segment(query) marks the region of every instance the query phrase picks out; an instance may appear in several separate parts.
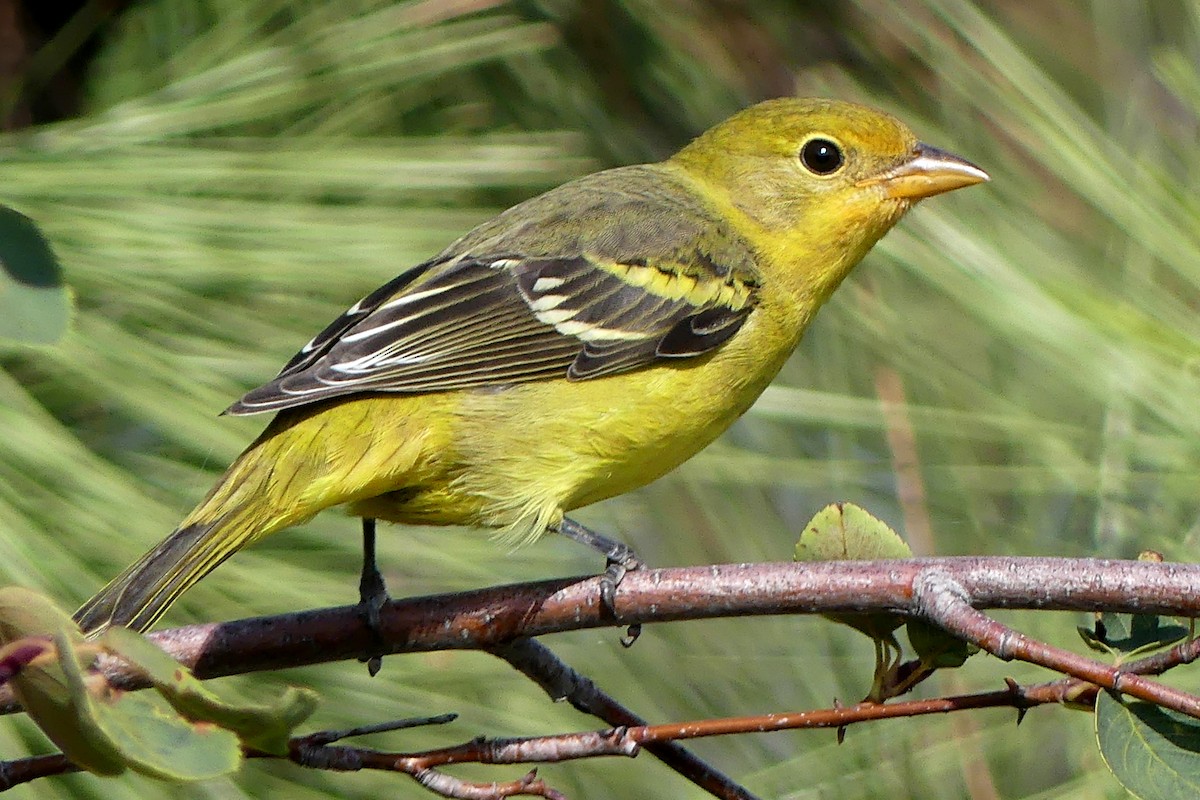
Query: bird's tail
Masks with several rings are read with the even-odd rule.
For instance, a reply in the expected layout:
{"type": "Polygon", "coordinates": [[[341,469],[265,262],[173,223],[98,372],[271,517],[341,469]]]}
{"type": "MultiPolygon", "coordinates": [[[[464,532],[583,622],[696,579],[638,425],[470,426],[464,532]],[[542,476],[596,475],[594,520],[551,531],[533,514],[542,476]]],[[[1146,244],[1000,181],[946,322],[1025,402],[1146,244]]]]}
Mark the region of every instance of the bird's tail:
{"type": "Polygon", "coordinates": [[[158,620],[179,596],[242,547],[273,532],[304,521],[329,503],[304,502],[303,494],[292,490],[295,480],[281,480],[271,449],[260,440],[234,463],[201,504],[172,533],[114,579],[75,613],[75,619],[85,632],[98,631],[110,625],[122,625],[142,632],[158,620]]]}
{"type": "Polygon", "coordinates": [[[90,632],[112,625],[123,625],[142,632],[154,623],[181,594],[238,550],[274,532],[304,522],[325,508],[378,496],[439,474],[440,440],[431,435],[424,417],[413,410],[429,409],[428,395],[415,395],[411,397],[364,398],[338,403],[333,415],[320,405],[295,413],[279,414],[254,444],[238,458],[204,500],[173,533],[116,578],[76,612],[75,619],[85,631],[90,632]]]}
{"type": "Polygon", "coordinates": [[[76,612],[75,619],[86,633],[101,630],[111,625],[124,625],[138,631],[146,630],[162,615],[178,596],[234,551],[244,536],[234,531],[235,540],[226,539],[230,532],[219,521],[187,525],[176,530],[113,580],[76,612]]]}

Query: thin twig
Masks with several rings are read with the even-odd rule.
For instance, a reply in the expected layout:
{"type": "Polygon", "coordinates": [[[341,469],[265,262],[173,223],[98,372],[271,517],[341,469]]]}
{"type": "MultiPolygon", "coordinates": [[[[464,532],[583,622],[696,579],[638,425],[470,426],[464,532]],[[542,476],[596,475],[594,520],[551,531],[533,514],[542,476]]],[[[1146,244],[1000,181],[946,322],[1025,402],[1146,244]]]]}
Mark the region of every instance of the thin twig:
{"type": "Polygon", "coordinates": [[[434,716],[417,718],[408,718],[367,725],[346,729],[321,731],[294,739],[293,742],[301,742],[306,745],[327,745],[349,738],[418,727],[447,724],[456,720],[458,715],[453,712],[434,716]]]}
{"type": "MultiPolygon", "coordinates": [[[[555,701],[566,699],[579,711],[596,717],[615,727],[645,726],[645,720],[604,692],[592,681],[572,668],[541,643],[527,638],[520,638],[488,650],[537,683],[555,701]]],[[[647,743],[646,749],[666,765],[715,797],[725,800],[757,800],[753,794],[676,742],[664,741],[647,743]]]]}
{"type": "MultiPolygon", "coordinates": [[[[781,713],[646,726],[620,727],[603,730],[535,737],[503,739],[478,738],[458,745],[415,753],[388,753],[365,748],[320,743],[326,739],[339,737],[343,731],[320,732],[292,738],[287,757],[251,750],[246,755],[253,758],[286,758],[301,766],[332,771],[384,770],[425,777],[438,768],[458,763],[515,764],[558,762],[603,756],[636,756],[644,746],[687,738],[807,728],[839,728],[866,721],[1000,706],[1024,708],[1043,702],[1058,702],[1052,694],[1043,699],[1027,698],[1021,689],[1011,684],[1007,690],[973,695],[882,704],[863,703],[853,706],[803,712],[781,713]]],[[[79,771],[59,753],[17,760],[0,764],[0,791],[43,777],[79,771]]],[[[444,789],[448,784],[438,779],[433,784],[444,789]]]]}
{"type": "Polygon", "coordinates": [[[967,600],[966,592],[949,577],[931,570],[914,586],[916,599],[925,617],[955,635],[978,646],[1004,660],[1020,660],[1039,665],[1106,688],[1115,690],[1200,719],[1200,697],[1161,684],[1119,667],[1114,667],[1034,639],[1012,629],[974,609],[967,600]]]}

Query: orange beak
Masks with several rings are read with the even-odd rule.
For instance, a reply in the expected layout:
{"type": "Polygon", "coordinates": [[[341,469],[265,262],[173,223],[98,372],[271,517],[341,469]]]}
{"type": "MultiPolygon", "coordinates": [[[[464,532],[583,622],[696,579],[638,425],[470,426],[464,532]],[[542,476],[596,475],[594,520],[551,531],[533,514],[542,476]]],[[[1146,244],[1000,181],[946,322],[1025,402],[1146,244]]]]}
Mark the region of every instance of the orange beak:
{"type": "Polygon", "coordinates": [[[911,157],[899,165],[879,175],[859,182],[859,186],[880,185],[887,196],[894,199],[906,199],[914,201],[990,180],[988,174],[970,162],[947,152],[919,142],[911,157]]]}

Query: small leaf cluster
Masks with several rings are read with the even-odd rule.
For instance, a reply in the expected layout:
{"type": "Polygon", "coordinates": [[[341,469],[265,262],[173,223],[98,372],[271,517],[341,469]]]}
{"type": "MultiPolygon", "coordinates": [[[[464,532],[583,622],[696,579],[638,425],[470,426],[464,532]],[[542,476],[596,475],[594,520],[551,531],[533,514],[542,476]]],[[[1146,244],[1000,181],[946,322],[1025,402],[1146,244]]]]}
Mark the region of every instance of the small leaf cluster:
{"type": "Polygon", "coordinates": [[[316,710],[316,693],[291,687],[273,702],[262,705],[226,701],[201,684],[191,672],[146,639],[124,628],[110,628],[96,641],[88,641],[67,614],[44,597],[23,588],[0,588],[0,681],[11,683],[14,695],[33,720],[76,766],[100,775],[117,775],[129,770],[169,781],[198,781],[230,773],[239,768],[245,749],[286,755],[292,730],[316,710]],[[102,655],[116,656],[136,668],[156,691],[129,693],[114,689],[92,667],[102,655]]]}

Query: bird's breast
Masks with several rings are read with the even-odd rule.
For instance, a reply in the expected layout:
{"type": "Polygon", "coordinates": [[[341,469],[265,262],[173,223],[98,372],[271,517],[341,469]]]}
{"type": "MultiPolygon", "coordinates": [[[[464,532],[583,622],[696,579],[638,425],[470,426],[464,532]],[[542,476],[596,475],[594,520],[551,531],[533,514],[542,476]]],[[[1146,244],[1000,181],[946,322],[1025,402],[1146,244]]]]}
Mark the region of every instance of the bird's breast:
{"type": "Polygon", "coordinates": [[[651,367],[628,373],[582,381],[558,380],[515,385],[503,391],[479,391],[462,396],[454,436],[460,468],[451,486],[456,493],[480,499],[488,525],[515,525],[521,517],[554,515],[629,491],[660,477],[706,446],[745,412],[775,375],[799,337],[760,323],[751,316],[743,330],[722,348],[704,357],[678,361],[664,360],[651,367]]]}

